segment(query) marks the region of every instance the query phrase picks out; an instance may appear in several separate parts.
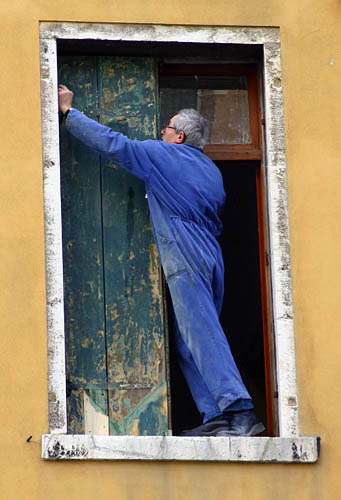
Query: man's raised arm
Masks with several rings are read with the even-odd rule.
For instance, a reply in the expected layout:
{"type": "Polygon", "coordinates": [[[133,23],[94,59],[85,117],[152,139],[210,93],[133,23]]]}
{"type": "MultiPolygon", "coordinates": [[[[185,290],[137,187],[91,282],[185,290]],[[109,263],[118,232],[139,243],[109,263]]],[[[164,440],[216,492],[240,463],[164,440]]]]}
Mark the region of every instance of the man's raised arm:
{"type": "Polygon", "coordinates": [[[89,147],[100,153],[138,177],[145,181],[148,179],[153,164],[150,155],[154,153],[156,141],[139,141],[131,140],[122,134],[114,131],[110,128],[102,125],[86,116],[76,109],[72,108],[73,92],[64,85],[59,85],[58,92],[59,109],[66,117],[66,128],[72,135],[89,147]]]}

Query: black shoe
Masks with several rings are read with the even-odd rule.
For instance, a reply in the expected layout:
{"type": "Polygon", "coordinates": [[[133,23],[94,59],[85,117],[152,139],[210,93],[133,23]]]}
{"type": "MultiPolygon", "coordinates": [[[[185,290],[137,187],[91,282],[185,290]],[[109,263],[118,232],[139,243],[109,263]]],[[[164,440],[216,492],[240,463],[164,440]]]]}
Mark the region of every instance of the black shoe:
{"type": "Polygon", "coordinates": [[[216,435],[219,436],[254,436],[259,434],[265,430],[264,426],[259,420],[256,415],[254,410],[244,410],[246,411],[234,412],[230,412],[226,413],[229,417],[229,428],[227,431],[224,429],[219,430],[216,435]]]}
{"type": "Polygon", "coordinates": [[[217,437],[240,436],[254,436],[264,431],[265,429],[264,425],[259,421],[253,409],[244,411],[236,412],[227,412],[221,416],[191,430],[184,431],[179,435],[184,437],[197,436],[217,437]]]}

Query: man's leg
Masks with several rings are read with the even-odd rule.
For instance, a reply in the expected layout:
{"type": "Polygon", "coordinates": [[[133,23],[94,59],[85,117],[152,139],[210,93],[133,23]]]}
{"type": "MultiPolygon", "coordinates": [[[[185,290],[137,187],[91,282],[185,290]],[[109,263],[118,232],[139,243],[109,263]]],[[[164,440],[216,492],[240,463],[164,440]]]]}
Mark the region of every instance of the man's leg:
{"type": "MultiPolygon", "coordinates": [[[[219,318],[221,311],[223,302],[224,294],[224,265],[222,255],[220,251],[217,256],[215,268],[212,277],[212,285],[213,299],[216,310],[219,318]]],[[[253,404],[251,399],[238,399],[226,408],[225,408],[224,412],[249,410],[254,408],[253,404]]]]}
{"type": "Polygon", "coordinates": [[[176,318],[174,318],[174,332],[177,354],[177,360],[189,387],[193,398],[200,413],[203,418],[204,423],[216,417],[222,413],[218,406],[212,395],[209,391],[201,375],[198,370],[191,354],[180,333],[177,323],[176,318]]]}
{"type": "Polygon", "coordinates": [[[171,278],[168,282],[175,314],[182,340],[190,353],[197,369],[203,380],[209,392],[212,396],[221,412],[237,400],[242,399],[252,400],[243,383],[226,338],[220,324],[210,284],[199,278],[192,272],[186,271],[171,278]]]}
{"type": "Polygon", "coordinates": [[[168,283],[172,298],[175,315],[178,323],[177,334],[177,345],[180,352],[179,361],[199,410],[204,416],[204,424],[194,429],[182,432],[181,436],[251,436],[259,434],[264,430],[264,426],[258,419],[253,410],[244,410],[245,406],[253,408],[251,399],[242,381],[217,317],[217,312],[212,297],[205,285],[200,286],[200,282],[194,274],[185,272],[170,279],[168,283]],[[216,412],[218,407],[219,414],[214,418],[209,417],[216,412]],[[233,410],[228,412],[232,405],[233,410]]]}

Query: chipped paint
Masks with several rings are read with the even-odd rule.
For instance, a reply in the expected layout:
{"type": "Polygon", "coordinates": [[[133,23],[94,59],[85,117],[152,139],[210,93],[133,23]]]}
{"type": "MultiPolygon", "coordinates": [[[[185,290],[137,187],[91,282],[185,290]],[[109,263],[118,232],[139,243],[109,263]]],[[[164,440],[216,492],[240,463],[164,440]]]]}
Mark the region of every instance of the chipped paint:
{"type": "MultiPolygon", "coordinates": [[[[133,433],[129,413],[138,411],[141,418],[133,424],[144,434],[164,434],[167,430],[167,418],[161,410],[156,418],[156,402],[151,395],[159,394],[157,404],[161,409],[167,399],[165,391],[158,392],[158,388],[165,385],[164,339],[162,301],[159,266],[154,243],[143,182],[121,169],[113,168],[112,163],[87,150],[63,130],[61,145],[62,199],[66,348],[67,381],[73,388],[68,397],[68,432],[80,433],[89,428],[96,428],[95,417],[101,420],[101,410],[109,416],[113,434],[133,433]],[[106,390],[106,397],[98,408],[80,389],[90,392],[106,390]],[[91,422],[84,427],[83,417],[91,422]],[[122,383],[130,388],[121,390],[122,383]],[[122,403],[129,399],[129,405],[122,403]]],[[[154,58],[118,57],[62,57],[59,61],[59,80],[75,91],[74,105],[79,109],[94,110],[99,121],[138,139],[153,138],[156,119],[155,62],[154,58]]],[[[105,428],[105,423],[97,428],[105,428]]]]}
{"type": "Polygon", "coordinates": [[[149,435],[150,419],[158,421],[157,427],[162,430],[164,436],[167,432],[167,399],[166,382],[164,382],[152,390],[140,389],[111,391],[111,399],[109,403],[111,408],[110,429],[112,435],[149,435]]]}
{"type": "MultiPolygon", "coordinates": [[[[106,390],[107,377],[106,370],[106,340],[103,334],[105,327],[103,281],[102,223],[100,214],[101,198],[99,175],[99,156],[93,152],[85,149],[78,143],[72,140],[62,126],[60,145],[63,246],[64,297],[66,360],[68,428],[69,433],[84,433],[84,416],[86,412],[83,402],[89,403],[84,394],[84,390],[106,390]]],[[[59,58],[59,81],[68,85],[75,93],[75,105],[82,109],[95,110],[97,101],[96,96],[97,75],[96,70],[96,57],[79,58],[76,63],[72,57],[59,58]]],[[[95,412],[87,411],[89,416],[95,412]]]]}
{"type": "Polygon", "coordinates": [[[101,390],[91,390],[87,391],[83,391],[84,421],[84,434],[109,435],[108,403],[107,400],[107,391],[101,390]]]}
{"type": "MultiPolygon", "coordinates": [[[[114,434],[136,433],[149,434],[164,434],[167,430],[167,418],[160,411],[156,413],[153,407],[163,407],[162,397],[166,401],[166,392],[160,389],[165,385],[164,334],[162,321],[160,284],[155,284],[155,280],[161,281],[156,265],[151,266],[156,254],[143,183],[122,170],[114,169],[109,161],[103,164],[104,206],[104,240],[113,243],[106,250],[111,257],[106,260],[107,308],[111,312],[107,317],[107,341],[110,432],[114,434]]],[[[155,137],[156,118],[155,63],[153,58],[117,57],[100,59],[100,96],[104,94],[102,122],[131,137],[141,140],[155,137]],[[110,105],[114,100],[115,108],[110,105]],[[153,106],[146,106],[147,101],[153,106]]]]}
{"type": "Polygon", "coordinates": [[[72,446],[68,449],[63,446],[59,441],[55,441],[55,442],[48,452],[49,457],[47,458],[56,460],[61,459],[81,459],[88,458],[88,454],[87,450],[85,446],[72,446]]]}

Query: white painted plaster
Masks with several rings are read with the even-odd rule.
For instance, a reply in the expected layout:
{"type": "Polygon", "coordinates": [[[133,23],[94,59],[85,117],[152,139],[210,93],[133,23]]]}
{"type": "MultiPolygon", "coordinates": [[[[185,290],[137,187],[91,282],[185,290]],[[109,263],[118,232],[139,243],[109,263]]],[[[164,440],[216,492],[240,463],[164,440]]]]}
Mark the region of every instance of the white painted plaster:
{"type": "Polygon", "coordinates": [[[273,300],[273,323],[276,353],[276,368],[277,374],[279,435],[285,437],[299,436],[298,399],[296,372],[291,275],[289,224],[287,193],[287,181],[285,147],[285,129],[280,50],[280,43],[264,43],[264,100],[266,145],[265,150],[265,160],[267,176],[267,187],[270,249],[271,273],[271,281],[273,300]]]}
{"type": "Polygon", "coordinates": [[[42,458],[53,460],[142,460],[213,461],[256,462],[305,463],[315,462],[318,458],[318,448],[316,439],[309,437],[294,438],[240,437],[198,437],[192,438],[151,436],[147,437],[125,436],[58,435],[57,435],[44,435],[42,439],[42,458]]]}
{"type": "Polygon", "coordinates": [[[49,428],[51,432],[67,432],[66,415],[65,349],[64,336],[63,273],[61,207],[60,190],[59,133],[57,95],[57,61],[56,44],[54,40],[41,40],[41,89],[42,111],[42,124],[44,197],[45,233],[47,304],[48,356],[49,371],[48,372],[49,428]]]}
{"type": "Polygon", "coordinates": [[[123,24],[68,23],[54,23],[42,22],[40,25],[40,36],[45,39],[87,39],[121,41],[149,41],[174,42],[213,43],[259,44],[279,42],[279,29],[273,28],[218,27],[161,25],[123,24]]]}
{"type": "Polygon", "coordinates": [[[49,380],[49,412],[50,434],[43,437],[43,458],[49,458],[49,454],[58,441],[69,452],[62,458],[74,458],[71,452],[73,448],[79,450],[84,448],[86,456],[77,458],[119,459],[210,460],[296,461],[289,457],[293,443],[303,452],[298,455],[310,457],[308,461],[314,461],[317,456],[317,438],[299,438],[298,397],[297,392],[290,259],[290,249],[286,175],[284,121],[279,30],[275,28],[244,28],[103,24],[61,23],[44,23],[40,23],[43,147],[47,281],[49,380]],[[266,190],[268,211],[273,322],[277,360],[278,405],[280,438],[162,438],[98,436],[66,436],[66,415],[62,256],[57,97],[56,42],[57,38],[70,39],[120,40],[130,41],[260,44],[264,47],[264,89],[266,190]]]}

